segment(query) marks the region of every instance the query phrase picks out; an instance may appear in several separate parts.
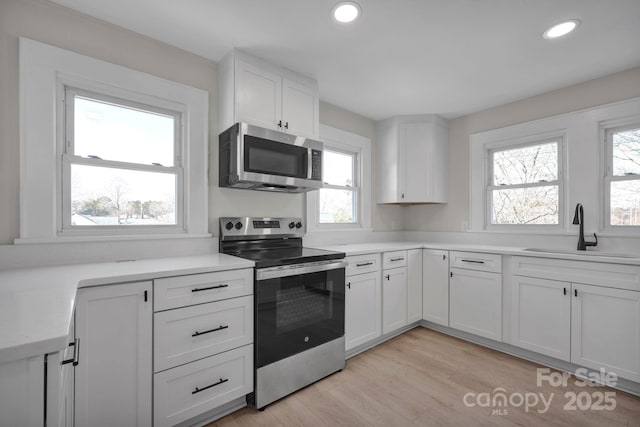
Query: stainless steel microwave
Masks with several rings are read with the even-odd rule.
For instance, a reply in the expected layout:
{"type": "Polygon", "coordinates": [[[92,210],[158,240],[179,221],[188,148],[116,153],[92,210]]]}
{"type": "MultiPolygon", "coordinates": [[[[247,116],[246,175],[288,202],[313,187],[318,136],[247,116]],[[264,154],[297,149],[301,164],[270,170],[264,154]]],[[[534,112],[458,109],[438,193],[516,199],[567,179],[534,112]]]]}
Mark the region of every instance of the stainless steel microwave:
{"type": "Polygon", "coordinates": [[[322,188],[322,172],[323,146],[322,142],[243,123],[237,123],[219,135],[219,186],[266,191],[299,193],[322,188]]]}

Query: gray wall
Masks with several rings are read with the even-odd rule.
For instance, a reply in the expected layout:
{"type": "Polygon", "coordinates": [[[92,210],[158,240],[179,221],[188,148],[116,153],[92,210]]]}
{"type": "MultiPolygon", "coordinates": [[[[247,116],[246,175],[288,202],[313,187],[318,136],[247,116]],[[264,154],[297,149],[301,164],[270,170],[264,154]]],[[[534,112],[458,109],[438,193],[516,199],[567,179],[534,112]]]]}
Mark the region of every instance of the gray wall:
{"type": "MultiPolygon", "coordinates": [[[[224,189],[218,188],[217,167],[217,63],[141,35],[92,18],[43,0],[0,0],[0,244],[10,244],[19,234],[19,104],[18,37],[22,36],[205,90],[210,93],[209,144],[211,165],[210,182],[210,232],[218,234],[217,217],[239,213],[258,216],[303,216],[305,196],[224,189]]],[[[372,121],[349,112],[326,104],[321,104],[320,117],[324,123],[371,138],[375,135],[372,121]]],[[[376,229],[390,229],[393,214],[398,222],[402,211],[392,209],[374,209],[373,223],[376,229]]]]}
{"type": "Polygon", "coordinates": [[[442,205],[424,205],[407,207],[404,213],[403,225],[405,230],[446,231],[461,231],[462,223],[469,221],[469,138],[470,134],[569,112],[640,96],[640,67],[632,69],[583,83],[559,89],[540,95],[475,113],[455,119],[450,122],[449,191],[449,203],[442,205]]]}

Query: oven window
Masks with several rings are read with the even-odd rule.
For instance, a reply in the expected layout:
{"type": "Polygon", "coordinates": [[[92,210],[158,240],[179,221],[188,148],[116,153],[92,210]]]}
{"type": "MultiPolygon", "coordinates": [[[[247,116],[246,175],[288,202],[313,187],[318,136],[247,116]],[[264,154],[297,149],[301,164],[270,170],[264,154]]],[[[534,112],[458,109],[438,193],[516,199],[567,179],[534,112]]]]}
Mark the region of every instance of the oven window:
{"type": "Polygon", "coordinates": [[[308,162],[308,149],[290,144],[280,143],[248,135],[244,136],[244,171],[299,178],[307,178],[308,162]]]}
{"type": "Polygon", "coordinates": [[[296,287],[279,290],[276,297],[276,334],[281,334],[318,322],[332,318],[333,307],[330,289],[325,289],[324,283],[310,283],[301,288],[296,287]]]}
{"type": "Polygon", "coordinates": [[[345,268],[332,270],[256,281],[256,366],[261,367],[338,338],[344,335],[345,268]]]}

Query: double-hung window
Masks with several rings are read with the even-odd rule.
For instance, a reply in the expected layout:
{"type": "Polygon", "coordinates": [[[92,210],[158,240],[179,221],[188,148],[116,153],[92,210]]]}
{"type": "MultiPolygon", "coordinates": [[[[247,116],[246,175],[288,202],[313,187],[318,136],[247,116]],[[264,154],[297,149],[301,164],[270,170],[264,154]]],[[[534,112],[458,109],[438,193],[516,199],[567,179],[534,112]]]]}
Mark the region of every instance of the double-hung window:
{"type": "Polygon", "coordinates": [[[150,229],[181,230],[183,223],[183,169],[181,163],[181,112],[66,86],[64,90],[65,112],[65,143],[62,159],[62,206],[61,225],[62,233],[74,234],[108,229],[112,232],[150,229]]]}
{"type": "Polygon", "coordinates": [[[607,165],[605,177],[605,226],[612,229],[628,229],[625,227],[640,227],[640,123],[634,125],[610,129],[606,130],[607,165]]]}
{"type": "Polygon", "coordinates": [[[308,231],[333,230],[366,230],[371,228],[371,141],[365,137],[321,124],[320,129],[321,140],[324,144],[323,151],[323,186],[320,190],[307,193],[307,223],[308,231]]]}
{"type": "Polygon", "coordinates": [[[358,174],[358,153],[338,150],[333,148],[324,148],[323,153],[323,188],[319,190],[319,224],[356,224],[358,220],[359,183],[358,174]]]}
{"type": "Polygon", "coordinates": [[[560,225],[562,220],[562,178],[561,168],[562,138],[553,138],[521,145],[495,148],[488,151],[488,161],[487,210],[486,217],[489,226],[538,225],[560,225]]]}

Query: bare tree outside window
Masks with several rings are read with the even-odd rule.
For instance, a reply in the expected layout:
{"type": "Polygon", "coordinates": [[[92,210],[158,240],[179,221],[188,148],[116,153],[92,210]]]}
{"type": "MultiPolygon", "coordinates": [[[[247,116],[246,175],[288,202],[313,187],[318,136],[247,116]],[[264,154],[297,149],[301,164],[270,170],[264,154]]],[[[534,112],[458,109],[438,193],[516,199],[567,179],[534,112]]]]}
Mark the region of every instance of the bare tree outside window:
{"type": "Polygon", "coordinates": [[[555,224],[559,224],[559,144],[557,140],[533,145],[493,151],[491,156],[492,178],[489,188],[491,207],[491,224],[524,225],[555,224]]]}
{"type": "Polygon", "coordinates": [[[610,226],[640,226],[640,127],[635,127],[630,129],[608,131],[608,140],[610,144],[611,161],[609,178],[610,192],[610,226]]]}

